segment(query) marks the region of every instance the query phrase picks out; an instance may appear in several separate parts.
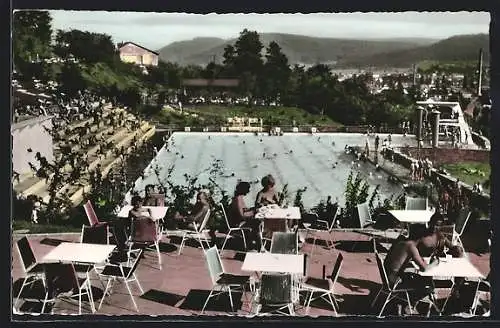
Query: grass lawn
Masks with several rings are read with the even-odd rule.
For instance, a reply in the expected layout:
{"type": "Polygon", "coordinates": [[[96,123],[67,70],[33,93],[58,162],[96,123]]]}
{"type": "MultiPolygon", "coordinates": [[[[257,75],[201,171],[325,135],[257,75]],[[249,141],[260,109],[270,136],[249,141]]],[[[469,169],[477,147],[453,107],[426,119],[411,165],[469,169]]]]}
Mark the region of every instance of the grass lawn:
{"type": "Polygon", "coordinates": [[[235,106],[202,105],[204,106],[191,106],[184,109],[185,112],[198,115],[197,118],[186,116],[184,118],[179,114],[164,110],[156,118],[164,123],[167,119],[170,124],[177,124],[184,123],[187,119],[186,123],[193,122],[192,120],[203,121],[209,124],[222,124],[226,122],[228,117],[249,117],[262,118],[265,125],[292,125],[294,120],[297,125],[334,126],[341,126],[341,124],[332,120],[326,116],[311,114],[302,109],[294,107],[271,107],[261,106],[257,107],[235,106]]]}
{"type": "MultiPolygon", "coordinates": [[[[472,186],[475,183],[479,182],[482,184],[489,179],[491,168],[489,163],[475,162],[461,162],[463,163],[448,164],[442,165],[449,173],[451,175],[472,186]]],[[[491,188],[483,186],[483,191],[488,192],[491,188]]]]}
{"type": "Polygon", "coordinates": [[[12,222],[12,231],[21,230],[29,230],[29,234],[50,233],[58,233],[77,232],[81,232],[81,227],[76,227],[69,224],[67,225],[43,224],[35,224],[30,222],[24,221],[16,220],[12,222]]]}

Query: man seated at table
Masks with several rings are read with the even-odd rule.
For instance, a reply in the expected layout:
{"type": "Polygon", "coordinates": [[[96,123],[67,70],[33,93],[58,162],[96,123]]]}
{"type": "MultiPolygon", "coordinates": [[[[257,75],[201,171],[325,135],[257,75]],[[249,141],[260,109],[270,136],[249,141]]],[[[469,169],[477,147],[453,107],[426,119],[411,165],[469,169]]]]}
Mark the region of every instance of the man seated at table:
{"type": "Polygon", "coordinates": [[[229,215],[228,219],[231,226],[234,227],[242,226],[243,227],[249,227],[251,230],[250,243],[258,250],[260,249],[260,245],[259,230],[260,221],[254,218],[255,213],[255,209],[251,208],[247,208],[244,200],[244,196],[248,194],[250,190],[250,184],[247,182],[239,182],[236,187],[234,196],[230,205],[229,215]]]}
{"type": "Polygon", "coordinates": [[[384,265],[390,285],[393,286],[400,278],[404,287],[415,289],[414,294],[415,300],[419,300],[432,292],[433,288],[432,277],[425,277],[412,273],[404,272],[412,260],[422,272],[438,264],[437,260],[429,264],[424,261],[422,255],[438,256],[442,253],[445,247],[447,247],[451,255],[457,257],[462,256],[462,251],[460,247],[453,246],[450,241],[441,234],[439,230],[441,221],[437,219],[428,223],[430,227],[423,231],[412,239],[397,241],[388,252],[384,262],[384,265]]]}
{"type": "Polygon", "coordinates": [[[187,215],[182,215],[178,212],[174,215],[172,223],[176,226],[177,229],[186,229],[195,230],[195,223],[198,227],[202,222],[210,208],[208,200],[208,196],[205,191],[200,191],[197,195],[197,200],[191,212],[187,215]]]}

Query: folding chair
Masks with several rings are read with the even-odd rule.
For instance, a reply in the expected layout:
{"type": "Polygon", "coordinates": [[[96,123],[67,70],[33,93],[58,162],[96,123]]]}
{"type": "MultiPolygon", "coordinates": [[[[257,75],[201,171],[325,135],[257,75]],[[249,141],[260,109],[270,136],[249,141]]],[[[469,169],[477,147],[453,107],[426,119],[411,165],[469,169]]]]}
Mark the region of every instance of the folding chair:
{"type": "Polygon", "coordinates": [[[270,253],[279,254],[298,254],[298,232],[274,232],[272,237],[270,249],[270,253]]]}
{"type": "Polygon", "coordinates": [[[90,200],[88,200],[84,205],[84,207],[87,217],[89,221],[90,226],[94,226],[103,224],[107,224],[107,222],[100,222],[96,214],[92,204],[90,200]]]}
{"type": "MultiPolygon", "coordinates": [[[[379,239],[393,240],[397,239],[400,234],[401,233],[396,231],[382,230],[378,229],[373,226],[376,222],[372,220],[371,216],[368,202],[366,202],[361,204],[357,205],[357,209],[360,228],[351,229],[352,231],[370,236],[371,239],[379,239]],[[389,234],[394,231],[393,235],[389,234]]],[[[357,243],[355,242],[352,247],[353,251],[357,243]]]]}
{"type": "Polygon", "coordinates": [[[383,263],[378,253],[375,253],[375,255],[378,267],[382,282],[382,285],[371,305],[372,308],[374,306],[380,294],[386,294],[387,296],[379,314],[378,317],[382,317],[383,312],[386,306],[391,300],[396,299],[407,301],[411,314],[412,312],[412,306],[410,301],[409,292],[415,289],[402,288],[398,288],[402,281],[398,278],[396,282],[391,286],[387,277],[386,271],[383,263]],[[405,294],[406,300],[398,296],[398,294],[405,294]]]}
{"type": "Polygon", "coordinates": [[[250,230],[250,228],[248,227],[242,227],[242,223],[237,227],[231,227],[230,223],[227,216],[223,203],[218,205],[220,206],[228,228],[224,242],[221,249],[221,252],[223,252],[225,246],[227,241],[233,232],[234,233],[241,233],[242,238],[244,245],[245,252],[247,249],[247,247],[245,235],[245,230],[250,230]]]}
{"type": "Polygon", "coordinates": [[[316,246],[316,241],[319,236],[323,236],[327,237],[325,240],[327,244],[328,250],[335,249],[335,245],[332,234],[333,234],[335,227],[335,222],[340,210],[338,206],[331,221],[331,222],[326,221],[317,219],[311,226],[307,227],[306,225],[306,240],[310,233],[314,234],[313,235],[313,243],[311,252],[310,256],[313,257],[316,246]]]}
{"type": "Polygon", "coordinates": [[[291,274],[262,274],[259,291],[257,295],[258,303],[255,315],[264,315],[274,313],[286,315],[295,315],[293,299],[292,278],[291,274]],[[288,309],[288,313],[283,312],[284,309],[288,309]]]}
{"type": "Polygon", "coordinates": [[[263,219],[260,228],[261,247],[261,251],[263,252],[267,251],[266,247],[266,242],[272,242],[272,237],[275,232],[288,232],[288,227],[286,219],[263,219]]]}
{"type": "Polygon", "coordinates": [[[481,279],[478,283],[475,294],[474,300],[472,304],[471,310],[471,314],[476,315],[477,309],[478,306],[480,302],[479,298],[480,294],[487,294],[491,295],[490,273],[485,279],[481,279]]]}
{"type": "Polygon", "coordinates": [[[472,212],[467,209],[463,208],[459,210],[459,212],[458,216],[453,227],[453,232],[452,239],[451,241],[453,245],[457,245],[461,247],[465,251],[464,245],[463,244],[461,238],[465,230],[470,217],[472,212]]]}
{"type": "Polygon", "coordinates": [[[133,219],[131,227],[131,242],[129,245],[129,255],[131,250],[134,245],[140,245],[146,248],[154,247],[157,254],[159,267],[162,271],[162,263],[160,250],[159,245],[161,238],[161,232],[157,225],[155,221],[149,218],[142,218],[138,219],[133,219]]]}
{"type": "Polygon", "coordinates": [[[71,299],[74,297],[78,296],[78,302],[79,310],[78,314],[81,314],[82,304],[82,296],[87,295],[90,305],[92,313],[96,312],[93,299],[91,282],[88,276],[84,277],[77,277],[73,264],[53,263],[48,263],[44,264],[44,268],[46,280],[46,294],[44,299],[41,313],[45,312],[46,303],[54,303],[61,296],[67,296],[71,299]],[[61,295],[68,292],[73,292],[69,295],[61,295]]]}
{"type": "Polygon", "coordinates": [[[234,305],[231,292],[231,288],[236,289],[241,287],[244,294],[245,290],[245,285],[249,282],[250,276],[244,275],[236,275],[225,272],[223,264],[216,246],[214,246],[205,251],[205,256],[211,280],[212,280],[212,288],[209,295],[206,300],[202,309],[201,313],[202,315],[211,297],[215,297],[223,293],[228,292],[232,311],[234,312],[234,305]]]}
{"type": "MultiPolygon", "coordinates": [[[[210,210],[208,210],[202,222],[199,226],[194,222],[194,229],[181,229],[179,232],[182,237],[181,245],[179,246],[179,250],[178,255],[180,255],[183,249],[186,240],[191,239],[197,239],[204,251],[205,249],[203,245],[203,241],[209,244],[208,240],[205,235],[205,227],[207,223],[210,216],[210,210]]],[[[175,231],[173,234],[176,234],[175,231]]],[[[173,233],[168,234],[171,235],[173,233]]]]}
{"type": "Polygon", "coordinates": [[[132,261],[131,259],[126,265],[120,264],[107,264],[99,275],[103,277],[108,279],[104,293],[99,305],[98,309],[100,309],[104,300],[106,295],[110,295],[108,292],[112,287],[115,281],[124,282],[130,296],[133,304],[137,312],[139,312],[138,308],[133,295],[131,291],[129,283],[135,281],[140,290],[142,295],[144,292],[135,273],[143,254],[144,250],[140,249],[130,251],[130,253],[135,255],[135,259],[132,261]]]}
{"type": "Polygon", "coordinates": [[[405,208],[405,210],[427,210],[428,208],[428,200],[429,199],[425,198],[406,197],[405,208]]]}
{"type": "Polygon", "coordinates": [[[310,295],[306,304],[306,313],[308,314],[310,309],[310,305],[311,301],[316,299],[321,298],[328,302],[332,307],[337,316],[339,308],[337,301],[335,297],[335,285],[337,281],[343,261],[343,255],[339,253],[331,274],[327,279],[319,279],[311,277],[306,277],[303,282],[301,286],[301,290],[309,291],[310,295]],[[314,293],[321,293],[320,297],[313,298],[314,293]],[[328,298],[327,300],[326,295],[328,298]]]}
{"type": "Polygon", "coordinates": [[[83,225],[81,235],[81,243],[100,244],[109,244],[109,229],[107,225],[103,225],[87,226],[83,225]]]}
{"type": "Polygon", "coordinates": [[[29,285],[33,286],[36,281],[41,280],[45,286],[44,273],[44,268],[42,264],[38,263],[36,259],[27,237],[23,237],[17,241],[17,247],[20,258],[25,275],[23,282],[15,303],[13,308],[16,308],[21,297],[24,287],[29,285]]]}
{"type": "Polygon", "coordinates": [[[115,264],[130,261],[130,253],[129,255],[130,248],[133,244],[128,237],[124,227],[113,226],[111,229],[113,238],[115,243],[117,247],[116,248],[111,255],[109,259],[110,262],[115,264]]]}

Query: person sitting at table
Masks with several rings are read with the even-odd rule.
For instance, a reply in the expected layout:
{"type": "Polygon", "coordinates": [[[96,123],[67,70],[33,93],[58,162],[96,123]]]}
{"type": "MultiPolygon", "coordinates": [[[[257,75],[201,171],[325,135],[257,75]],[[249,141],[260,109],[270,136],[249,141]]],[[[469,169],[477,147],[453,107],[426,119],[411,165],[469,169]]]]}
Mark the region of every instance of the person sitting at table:
{"type": "Polygon", "coordinates": [[[143,199],[138,195],[136,195],[132,197],[131,202],[132,208],[129,212],[129,218],[132,219],[137,219],[148,218],[152,219],[152,214],[151,209],[145,208],[143,206],[143,199]]]}
{"type": "Polygon", "coordinates": [[[255,207],[257,208],[273,204],[278,204],[279,201],[277,193],[274,188],[275,184],[275,180],[273,176],[269,174],[261,179],[261,183],[263,187],[263,189],[259,191],[256,198],[255,207]]]}
{"type": "Polygon", "coordinates": [[[231,226],[236,227],[240,226],[243,227],[249,227],[251,230],[251,234],[250,238],[251,244],[255,246],[257,250],[260,249],[260,245],[259,230],[260,221],[254,218],[255,213],[255,209],[251,208],[247,208],[245,204],[244,197],[249,193],[250,189],[250,183],[242,181],[238,183],[236,187],[234,196],[230,205],[229,216],[228,220],[231,226]]]}
{"type": "Polygon", "coordinates": [[[197,195],[197,200],[191,212],[187,216],[182,215],[177,212],[173,218],[173,222],[177,229],[188,229],[195,230],[195,223],[198,227],[201,224],[207,213],[211,209],[208,200],[208,196],[206,192],[200,191],[197,195]]]}
{"type": "Polygon", "coordinates": [[[143,203],[146,206],[157,206],[157,197],[155,197],[155,189],[154,185],[147,185],[145,188],[145,197],[143,203]]]}

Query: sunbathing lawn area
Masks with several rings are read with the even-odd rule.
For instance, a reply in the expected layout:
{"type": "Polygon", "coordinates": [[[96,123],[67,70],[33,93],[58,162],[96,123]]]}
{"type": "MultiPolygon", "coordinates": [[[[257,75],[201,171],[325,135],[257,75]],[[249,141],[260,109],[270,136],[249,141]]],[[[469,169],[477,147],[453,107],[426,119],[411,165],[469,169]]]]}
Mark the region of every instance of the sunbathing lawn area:
{"type": "MultiPolygon", "coordinates": [[[[488,180],[491,172],[491,167],[489,163],[475,162],[460,162],[462,163],[448,164],[443,164],[443,167],[447,170],[449,174],[472,186],[473,184],[478,182],[483,183],[488,180]]],[[[483,191],[488,192],[490,191],[490,188],[483,185],[483,191]]]]}

